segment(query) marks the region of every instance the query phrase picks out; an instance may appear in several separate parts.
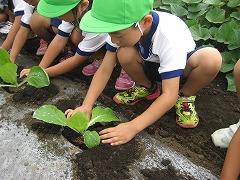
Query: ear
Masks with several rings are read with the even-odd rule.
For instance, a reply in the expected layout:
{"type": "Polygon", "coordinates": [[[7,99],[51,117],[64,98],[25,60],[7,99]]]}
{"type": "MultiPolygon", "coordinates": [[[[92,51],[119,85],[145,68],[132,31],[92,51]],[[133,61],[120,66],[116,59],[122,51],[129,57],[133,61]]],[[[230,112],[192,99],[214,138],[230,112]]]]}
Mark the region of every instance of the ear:
{"type": "Polygon", "coordinates": [[[152,25],[153,19],[152,15],[150,14],[148,14],[145,16],[144,17],[141,21],[142,22],[140,22],[142,26],[141,27],[145,29],[146,29],[152,25]]]}
{"type": "Polygon", "coordinates": [[[88,10],[89,2],[88,0],[82,0],[79,5],[78,8],[79,12],[81,12],[81,14],[85,11],[87,11],[88,10]]]}

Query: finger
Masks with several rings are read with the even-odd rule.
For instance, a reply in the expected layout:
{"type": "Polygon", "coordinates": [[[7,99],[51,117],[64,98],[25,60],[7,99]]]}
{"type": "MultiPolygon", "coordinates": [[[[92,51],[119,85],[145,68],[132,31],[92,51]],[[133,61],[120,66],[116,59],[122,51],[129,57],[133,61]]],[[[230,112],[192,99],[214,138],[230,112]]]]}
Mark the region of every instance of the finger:
{"type": "Polygon", "coordinates": [[[113,131],[113,128],[109,128],[105,129],[99,132],[100,136],[101,135],[107,134],[113,131]]]}

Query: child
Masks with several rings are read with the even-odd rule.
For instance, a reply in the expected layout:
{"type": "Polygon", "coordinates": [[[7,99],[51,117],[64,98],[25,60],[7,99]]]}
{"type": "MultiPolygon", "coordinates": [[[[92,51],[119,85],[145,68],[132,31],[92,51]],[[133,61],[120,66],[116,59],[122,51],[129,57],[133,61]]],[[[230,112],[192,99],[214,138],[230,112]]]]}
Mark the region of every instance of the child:
{"type": "MultiPolygon", "coordinates": [[[[10,58],[13,63],[15,63],[17,57],[28,38],[31,31],[32,23],[30,22],[34,22],[34,24],[41,24],[45,26],[39,27],[37,32],[41,38],[45,38],[47,41],[51,41],[51,40],[55,35],[54,30],[58,28],[59,24],[61,24],[61,20],[57,19],[58,18],[53,19],[47,18],[43,18],[39,17],[38,19],[31,20],[32,17],[35,12],[37,4],[38,4],[39,0],[34,0],[30,1],[24,0],[27,2],[25,6],[24,13],[24,14],[21,19],[21,26],[14,40],[14,41],[11,52],[10,53],[10,58]],[[44,34],[44,37],[40,36],[40,35],[44,34]]],[[[41,39],[40,42],[40,46],[38,50],[37,51],[37,55],[44,55],[46,50],[47,49],[43,49],[43,47],[47,48],[48,47],[42,45],[47,43],[46,42],[45,40],[41,39]]]]}
{"type": "MultiPolygon", "coordinates": [[[[65,29],[72,30],[68,33],[76,36],[73,36],[75,40],[82,40],[78,45],[77,53],[72,57],[65,60],[61,62],[56,65],[49,67],[54,59],[55,58],[43,59],[39,65],[40,66],[47,69],[46,71],[50,77],[52,77],[66,73],[80,65],[83,62],[88,59],[88,57],[92,55],[96,52],[103,46],[105,45],[108,34],[104,33],[99,34],[95,33],[89,33],[81,32],[78,26],[78,21],[82,16],[88,9],[89,4],[88,0],[76,0],[56,2],[51,0],[47,1],[43,0],[38,3],[38,13],[46,17],[58,17],[65,21],[69,21],[65,29]],[[77,25],[77,27],[74,26],[77,25]]],[[[20,77],[29,74],[29,69],[25,69],[20,73],[20,77]]],[[[58,40],[59,46],[63,41],[58,40]]],[[[63,30],[59,32],[63,35],[63,30]]],[[[58,37],[62,39],[64,37],[58,37]]]]}
{"type": "MultiPolygon", "coordinates": [[[[80,28],[85,31],[90,32],[108,32],[112,42],[120,46],[117,52],[118,61],[122,67],[137,84],[129,91],[117,93],[114,97],[115,103],[133,105],[143,99],[155,100],[147,110],[137,117],[128,122],[122,123],[115,127],[105,129],[99,132],[102,143],[109,143],[114,146],[126,143],[132,139],[136,134],[152,124],[160,118],[170,109],[175,105],[177,117],[176,120],[177,124],[184,128],[193,128],[197,126],[199,119],[194,106],[195,94],[211,82],[220,70],[222,60],[219,51],[211,47],[203,48],[196,48],[195,43],[188,28],[185,23],[176,16],[163,12],[153,11],[153,0],[117,0],[94,0],[91,10],[84,15],[80,23],[80,28]],[[159,97],[160,92],[155,81],[162,81],[162,93],[159,97]],[[179,89],[180,76],[185,79],[184,85],[179,89]]],[[[64,113],[69,117],[80,110],[90,115],[94,103],[103,90],[110,76],[107,76],[105,71],[109,72],[113,63],[104,59],[93,79],[88,92],[82,106],[73,110],[69,109],[64,113]]]]}
{"type": "MultiPolygon", "coordinates": [[[[14,20],[13,25],[12,25],[8,34],[4,42],[2,43],[1,48],[3,48],[7,51],[9,51],[11,48],[16,35],[21,25],[21,19],[24,13],[25,4],[27,4],[22,0],[12,0],[12,3],[14,7],[14,20]]],[[[11,1],[7,2],[10,3],[10,2],[11,1]]]]}
{"type": "MultiPolygon", "coordinates": [[[[211,135],[214,145],[223,148],[228,148],[227,152],[222,171],[220,176],[220,180],[238,179],[238,178],[240,174],[240,157],[239,153],[240,147],[240,128],[239,130],[240,123],[240,119],[239,122],[235,124],[231,125],[227,128],[220,129],[216,131],[211,135]]],[[[235,64],[234,71],[234,79],[236,87],[237,95],[240,103],[240,60],[237,60],[239,61],[235,64]]]]}

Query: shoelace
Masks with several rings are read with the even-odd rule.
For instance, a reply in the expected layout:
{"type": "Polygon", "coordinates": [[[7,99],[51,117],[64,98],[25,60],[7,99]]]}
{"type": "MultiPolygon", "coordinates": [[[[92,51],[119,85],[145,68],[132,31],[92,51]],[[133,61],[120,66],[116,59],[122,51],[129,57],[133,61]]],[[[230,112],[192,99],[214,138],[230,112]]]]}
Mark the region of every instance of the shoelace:
{"type": "Polygon", "coordinates": [[[100,66],[100,62],[97,60],[96,60],[91,64],[95,67],[98,68],[100,66]]]}
{"type": "Polygon", "coordinates": [[[184,111],[186,111],[190,112],[192,110],[190,110],[188,102],[183,102],[182,105],[184,111]]]}

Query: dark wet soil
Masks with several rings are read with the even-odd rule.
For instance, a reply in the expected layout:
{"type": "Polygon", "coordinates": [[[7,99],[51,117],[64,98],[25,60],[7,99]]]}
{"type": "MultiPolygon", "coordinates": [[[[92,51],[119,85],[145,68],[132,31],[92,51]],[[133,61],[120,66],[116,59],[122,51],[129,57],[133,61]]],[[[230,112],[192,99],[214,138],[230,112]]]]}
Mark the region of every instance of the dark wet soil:
{"type": "MultiPolygon", "coordinates": [[[[197,94],[196,106],[200,119],[199,125],[193,129],[184,129],[178,126],[175,122],[175,112],[173,108],[154,124],[145,129],[146,132],[156,139],[189,158],[192,162],[209,170],[217,176],[219,176],[224,160],[226,153],[226,149],[222,149],[214,146],[210,136],[216,130],[238,122],[240,109],[236,93],[226,91],[227,87],[227,83],[223,73],[219,73],[212,83],[197,94]]],[[[78,165],[74,170],[74,174],[77,179],[101,179],[99,180],[127,179],[131,178],[128,167],[141,157],[142,151],[142,144],[135,138],[128,143],[124,145],[113,147],[109,145],[101,145],[92,149],[84,149],[82,154],[77,155],[73,161],[78,165]]],[[[118,91],[114,89],[114,83],[120,72],[120,67],[116,66],[110,81],[102,94],[97,100],[105,106],[111,108],[129,120],[141,114],[152,102],[145,99],[134,106],[118,105],[111,99],[118,91]]],[[[26,104],[30,105],[32,103],[44,106],[44,102],[48,99],[58,95],[58,88],[53,83],[48,87],[36,90],[30,86],[15,94],[13,100],[17,103],[26,104]]],[[[171,166],[171,162],[166,159],[159,163],[164,164],[167,168],[163,170],[157,169],[144,169],[140,172],[146,180],[161,179],[195,179],[191,177],[183,177],[177,173],[175,169],[171,166]]],[[[56,133],[69,134],[71,130],[67,129],[62,130],[60,127],[32,120],[32,123],[29,123],[31,130],[39,134],[56,133]]],[[[81,70],[87,63],[84,64],[64,76],[76,82],[81,82],[90,85],[91,77],[87,77],[82,74],[81,70]]],[[[64,111],[69,108],[74,108],[82,103],[83,99],[78,97],[73,98],[60,101],[54,105],[64,111]]],[[[25,46],[23,53],[32,57],[35,52],[34,46],[25,46]]],[[[36,62],[41,58],[35,58],[36,62]]],[[[72,139],[67,137],[70,141],[72,139]]]]}

